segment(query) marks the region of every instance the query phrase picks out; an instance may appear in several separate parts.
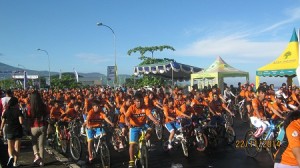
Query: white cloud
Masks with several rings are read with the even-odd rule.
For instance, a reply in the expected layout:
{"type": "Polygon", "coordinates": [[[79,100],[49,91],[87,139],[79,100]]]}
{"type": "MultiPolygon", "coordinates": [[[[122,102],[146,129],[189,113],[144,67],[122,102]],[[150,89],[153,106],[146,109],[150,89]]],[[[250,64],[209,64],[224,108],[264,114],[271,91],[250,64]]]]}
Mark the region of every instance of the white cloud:
{"type": "Polygon", "coordinates": [[[81,60],[79,61],[82,61],[93,64],[100,64],[100,63],[112,61],[112,59],[92,53],[79,53],[81,54],[77,54],[75,57],[79,59],[81,60]]]}
{"type": "Polygon", "coordinates": [[[279,21],[280,22],[275,23],[272,25],[262,30],[260,33],[268,31],[271,31],[281,26],[285,25],[289,23],[296,22],[294,21],[300,20],[300,7],[292,9],[287,9],[285,13],[286,13],[287,17],[287,19],[279,21]]]}
{"type": "Polygon", "coordinates": [[[198,57],[217,56],[222,56],[243,57],[241,58],[248,57],[273,57],[279,55],[287,44],[287,41],[281,42],[265,42],[253,41],[249,40],[242,36],[232,36],[231,35],[227,36],[218,38],[216,37],[208,39],[202,39],[197,41],[190,44],[186,47],[182,49],[178,49],[176,52],[177,55],[184,56],[194,56],[198,57]]]}
{"type": "MultiPolygon", "coordinates": [[[[249,24],[248,26],[242,23],[234,22],[234,26],[229,27],[230,24],[225,22],[221,25],[220,24],[216,30],[209,28],[209,35],[203,38],[189,44],[185,47],[177,50],[175,54],[179,56],[193,56],[198,57],[223,56],[239,58],[243,59],[247,58],[260,57],[272,57],[279,56],[288,44],[288,39],[285,41],[266,41],[254,40],[253,41],[254,37],[258,37],[264,32],[273,31],[287,24],[292,23],[300,19],[300,7],[286,10],[285,13],[287,19],[282,20],[270,26],[259,31],[259,27],[256,28],[252,26],[252,29],[249,29],[249,24]]],[[[193,32],[197,34],[196,28],[189,30],[185,30],[185,34],[189,34],[193,32]]],[[[200,31],[206,31],[201,29],[197,29],[200,31]]]]}

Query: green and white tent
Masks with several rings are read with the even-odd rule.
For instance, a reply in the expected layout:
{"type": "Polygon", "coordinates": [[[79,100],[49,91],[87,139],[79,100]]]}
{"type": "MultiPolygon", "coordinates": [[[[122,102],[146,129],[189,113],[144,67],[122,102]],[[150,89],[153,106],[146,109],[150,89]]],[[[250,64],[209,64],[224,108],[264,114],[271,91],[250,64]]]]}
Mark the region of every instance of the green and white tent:
{"type": "Polygon", "coordinates": [[[224,88],[223,89],[224,78],[229,77],[246,77],[246,81],[249,81],[249,72],[242,71],[235,68],[226,63],[222,58],[218,56],[216,60],[206,69],[197,73],[195,73],[191,74],[191,86],[193,86],[196,79],[199,82],[197,83],[199,88],[203,88],[203,86],[207,86],[208,84],[212,85],[217,84],[220,88],[222,92],[224,88]]]}

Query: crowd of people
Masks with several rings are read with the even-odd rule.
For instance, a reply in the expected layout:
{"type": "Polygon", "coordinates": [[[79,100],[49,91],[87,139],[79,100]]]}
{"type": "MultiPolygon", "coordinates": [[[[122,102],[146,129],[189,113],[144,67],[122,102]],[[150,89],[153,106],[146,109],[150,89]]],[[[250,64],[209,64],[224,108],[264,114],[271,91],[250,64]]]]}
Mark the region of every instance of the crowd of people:
{"type": "Polygon", "coordinates": [[[239,83],[237,88],[230,86],[224,86],[224,92],[222,93],[218,86],[206,87],[203,89],[193,89],[187,93],[182,89],[178,87],[153,87],[151,90],[143,88],[137,89],[122,87],[114,89],[110,87],[97,86],[83,89],[81,88],[76,89],[24,90],[7,90],[4,97],[0,100],[1,124],[0,134],[7,141],[9,158],[7,165],[18,166],[18,156],[20,152],[20,141],[26,129],[31,137],[33,152],[33,164],[44,166],[44,152],[46,139],[53,139],[54,123],[58,122],[62,125],[74,119],[81,119],[83,122],[82,126],[85,130],[87,138],[88,161],[90,162],[94,159],[92,151],[92,142],[95,134],[105,134],[105,130],[101,126],[105,123],[114,127],[119,127],[122,131],[123,136],[128,137],[129,147],[129,167],[134,167],[134,153],[139,137],[141,130],[147,130],[146,139],[150,138],[152,128],[149,124],[149,120],[156,125],[163,124],[169,133],[168,142],[168,149],[172,149],[174,136],[176,130],[180,129],[180,125],[176,122],[176,118],[187,118],[193,120],[205,117],[209,119],[212,124],[224,124],[223,113],[227,113],[233,116],[237,115],[228,105],[229,100],[235,102],[245,99],[245,106],[250,119],[253,126],[257,128],[255,135],[258,139],[266,131],[269,125],[268,119],[277,120],[286,120],[285,125],[286,132],[285,141],[280,147],[276,154],[275,165],[276,168],[290,167],[298,167],[300,163],[300,123],[299,106],[300,108],[300,99],[299,88],[294,85],[289,86],[284,83],[276,91],[273,84],[269,85],[265,82],[260,84],[256,90],[253,84],[243,84],[239,83]],[[164,116],[164,120],[161,124],[152,114],[153,109],[159,109],[164,116]],[[24,116],[27,117],[24,123],[24,116]]]}

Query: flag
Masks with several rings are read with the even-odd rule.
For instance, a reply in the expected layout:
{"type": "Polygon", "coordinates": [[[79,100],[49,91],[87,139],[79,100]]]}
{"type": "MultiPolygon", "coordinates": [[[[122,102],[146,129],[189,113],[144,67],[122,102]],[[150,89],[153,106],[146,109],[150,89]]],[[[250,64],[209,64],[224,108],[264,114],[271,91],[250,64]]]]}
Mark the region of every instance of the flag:
{"type": "Polygon", "coordinates": [[[117,69],[117,65],[115,65],[115,70],[114,74],[115,78],[114,79],[114,83],[117,84],[118,80],[117,69]]]}
{"type": "Polygon", "coordinates": [[[76,79],[77,84],[79,82],[77,70],[76,72],[75,68],[73,68],[76,79]]]}
{"type": "Polygon", "coordinates": [[[62,72],[60,68],[59,79],[63,78],[62,77],[62,72]]]}
{"type": "Polygon", "coordinates": [[[27,74],[26,70],[25,72],[24,70],[24,77],[23,86],[25,91],[27,87],[27,85],[28,79],[27,74]]]}

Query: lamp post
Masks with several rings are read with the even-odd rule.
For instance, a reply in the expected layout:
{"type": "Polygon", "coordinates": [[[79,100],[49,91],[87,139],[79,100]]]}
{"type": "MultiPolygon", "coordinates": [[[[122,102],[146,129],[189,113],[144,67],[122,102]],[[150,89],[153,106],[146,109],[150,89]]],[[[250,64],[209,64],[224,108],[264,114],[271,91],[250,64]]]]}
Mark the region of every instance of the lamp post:
{"type": "Polygon", "coordinates": [[[51,82],[50,69],[50,61],[48,52],[45,50],[38,48],[37,51],[42,51],[46,53],[48,57],[48,62],[49,76],[49,90],[51,87],[51,82]]]}
{"type": "Polygon", "coordinates": [[[114,30],[109,26],[102,23],[97,23],[97,26],[104,26],[108,28],[112,31],[114,39],[114,62],[115,66],[114,64],[115,69],[114,67],[115,71],[115,75],[114,84],[118,83],[117,82],[117,70],[116,55],[116,36],[114,30]]]}

